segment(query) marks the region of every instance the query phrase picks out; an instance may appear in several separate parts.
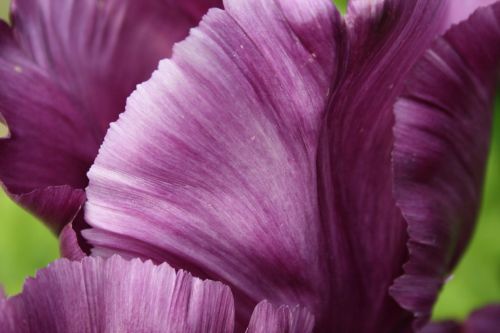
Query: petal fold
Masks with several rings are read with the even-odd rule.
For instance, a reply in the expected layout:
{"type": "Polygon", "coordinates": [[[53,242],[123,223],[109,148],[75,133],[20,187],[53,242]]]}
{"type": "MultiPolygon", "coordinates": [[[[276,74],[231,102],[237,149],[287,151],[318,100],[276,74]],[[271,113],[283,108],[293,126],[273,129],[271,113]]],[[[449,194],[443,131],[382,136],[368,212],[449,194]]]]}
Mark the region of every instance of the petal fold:
{"type": "Polygon", "coordinates": [[[391,290],[391,294],[405,308],[412,311],[419,320],[417,327],[428,319],[437,293],[460,257],[470,238],[479,208],[486,161],[488,155],[495,85],[500,69],[500,3],[480,9],[466,21],[454,27],[430,49],[415,67],[400,99],[395,106],[394,146],[393,159],[395,197],[408,225],[410,258],[404,268],[406,273],[397,280],[391,290]]]}
{"type": "Polygon", "coordinates": [[[345,61],[342,65],[342,76],[333,89],[322,133],[318,155],[319,195],[322,218],[330,252],[329,267],[334,277],[331,281],[331,322],[325,325],[330,331],[347,332],[394,332],[403,331],[409,323],[410,314],[399,307],[388,294],[388,288],[402,272],[402,266],[407,257],[406,244],[407,239],[406,224],[394,200],[391,155],[393,143],[392,129],[394,122],[393,106],[403,88],[404,81],[413,66],[441,31],[441,18],[447,14],[446,1],[422,0],[396,0],[378,1],[359,0],[350,2],[346,19],[348,36],[345,61]],[[359,320],[359,312],[363,313],[363,320],[359,320]]]}
{"type": "Polygon", "coordinates": [[[156,332],[187,333],[233,333],[234,311],[232,297],[229,288],[217,282],[199,280],[182,271],[177,272],[166,264],[156,266],[151,263],[138,260],[127,261],[117,256],[109,259],[93,258],[88,257],[79,262],[71,262],[65,259],[58,260],[45,269],[38,272],[36,278],[27,281],[21,294],[0,302],[0,331],[7,333],[41,333],[52,332],[56,333],[115,332],[145,333],[156,332]]]}

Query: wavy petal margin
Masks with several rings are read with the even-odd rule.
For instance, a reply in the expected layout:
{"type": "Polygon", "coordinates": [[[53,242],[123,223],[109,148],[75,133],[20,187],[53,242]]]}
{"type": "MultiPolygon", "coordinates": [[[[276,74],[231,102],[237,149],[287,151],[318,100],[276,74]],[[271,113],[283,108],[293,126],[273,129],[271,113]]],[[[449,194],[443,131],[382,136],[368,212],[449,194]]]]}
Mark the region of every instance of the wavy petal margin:
{"type": "Polygon", "coordinates": [[[234,324],[234,312],[232,295],[229,288],[217,282],[199,280],[182,271],[177,272],[166,264],[156,266],[149,262],[143,262],[137,259],[129,261],[116,256],[109,259],[93,258],[88,257],[79,262],[71,262],[65,259],[58,260],[45,269],[38,272],[36,278],[26,281],[22,294],[7,299],[0,303],[0,331],[4,333],[52,333],[120,332],[141,333],[160,332],[183,333],[232,333],[234,324]]]}
{"type": "MultiPolygon", "coordinates": [[[[5,333],[84,333],[93,332],[112,333],[116,332],[131,333],[234,333],[234,307],[232,294],[229,288],[218,282],[198,279],[183,271],[177,272],[166,264],[155,266],[149,261],[144,263],[138,259],[128,261],[118,256],[107,259],[87,257],[77,262],[61,259],[38,272],[36,277],[27,281],[21,294],[7,299],[0,292],[0,332],[5,333]]],[[[314,317],[306,310],[298,306],[292,307],[285,306],[275,307],[263,300],[255,309],[247,333],[310,333],[314,324],[314,317]]]]}
{"type": "Polygon", "coordinates": [[[466,21],[452,28],[443,38],[439,39],[416,66],[401,98],[395,106],[396,123],[394,129],[395,141],[393,155],[396,199],[408,224],[410,259],[404,267],[406,273],[397,280],[391,290],[391,295],[405,308],[412,311],[417,318],[417,327],[428,320],[436,295],[466,246],[474,226],[479,207],[486,161],[489,149],[493,99],[500,66],[500,3],[480,9],[466,21]]]}

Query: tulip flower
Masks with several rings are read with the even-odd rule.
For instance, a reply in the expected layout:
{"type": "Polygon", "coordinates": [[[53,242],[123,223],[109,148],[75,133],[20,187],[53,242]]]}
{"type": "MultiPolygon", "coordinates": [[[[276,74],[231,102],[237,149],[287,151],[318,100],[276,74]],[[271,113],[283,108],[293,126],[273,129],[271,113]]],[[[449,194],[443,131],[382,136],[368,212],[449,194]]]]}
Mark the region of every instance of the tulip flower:
{"type": "Polygon", "coordinates": [[[500,61],[499,3],[481,9],[457,27],[451,25],[468,17],[456,1],[352,1],[344,19],[327,0],[263,1],[225,1],[225,10],[212,10],[186,40],[175,47],[172,59],[163,60],[151,79],[137,88],[128,101],[126,110],[112,126],[89,173],[85,214],[92,229],[83,232],[97,256],[113,254],[153,259],[229,285],[235,295],[236,315],[240,328],[245,326],[256,303],[267,298],[272,304],[303,305],[315,315],[316,332],[398,332],[406,330],[413,316],[418,329],[428,320],[433,302],[468,241],[478,209],[490,136],[492,102],[500,61]]]}
{"type": "MultiPolygon", "coordinates": [[[[70,228],[63,233],[62,246],[77,262],[59,261],[28,283],[22,295],[3,301],[3,322],[15,328],[23,324],[63,333],[68,326],[82,331],[103,330],[113,331],[242,332],[248,327],[248,332],[372,332],[403,333],[420,330],[427,324],[435,298],[468,243],[478,211],[491,130],[492,102],[500,68],[500,1],[352,0],[344,18],[328,0],[225,0],[223,9],[211,9],[185,40],[174,47],[172,58],[161,61],[158,70],[129,97],[125,111],[110,128],[89,173],[84,217],[91,228],[81,232],[91,245],[93,258],[85,258],[70,228]],[[176,275],[170,267],[117,259],[116,254],[128,259],[141,258],[190,272],[196,277],[220,282],[202,282],[181,272],[176,275]],[[179,302],[163,285],[173,288],[185,277],[179,302]]],[[[495,308],[481,311],[482,322],[494,331],[495,308]]],[[[446,332],[451,326],[436,324],[423,329],[446,332]]],[[[472,333],[481,332],[467,321],[472,333]]]]}
{"type": "MultiPolygon", "coordinates": [[[[192,0],[180,1],[158,0],[83,0],[52,1],[48,0],[13,0],[11,8],[12,27],[0,21],[0,111],[10,131],[9,137],[0,141],[0,179],[12,198],[46,222],[49,227],[58,233],[73,218],[85,200],[84,189],[88,183],[86,174],[96,156],[110,122],[115,120],[124,109],[126,100],[137,84],[149,78],[159,60],[170,55],[173,44],[183,38],[209,8],[221,4],[216,0],[192,0]]],[[[81,215],[77,224],[82,224],[81,215]]]]}

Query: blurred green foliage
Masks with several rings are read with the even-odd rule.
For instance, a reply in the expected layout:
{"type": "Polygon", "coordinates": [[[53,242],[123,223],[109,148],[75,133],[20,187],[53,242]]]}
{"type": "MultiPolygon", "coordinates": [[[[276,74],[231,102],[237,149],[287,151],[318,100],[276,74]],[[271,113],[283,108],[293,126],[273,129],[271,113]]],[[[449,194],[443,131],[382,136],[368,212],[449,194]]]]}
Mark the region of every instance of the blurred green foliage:
{"type": "Polygon", "coordinates": [[[7,12],[8,13],[9,0],[0,0],[0,18],[4,19],[8,16],[7,12]]]}
{"type": "Polygon", "coordinates": [[[45,266],[58,257],[58,244],[54,235],[33,217],[12,203],[4,193],[0,191],[0,285],[3,285],[7,294],[11,294],[19,292],[25,278],[29,276],[33,276],[36,270],[45,266]]]}
{"type": "MultiPolygon", "coordinates": [[[[500,206],[498,200],[500,196],[500,132],[500,97],[496,104],[496,115],[494,135],[494,142],[488,168],[483,207],[478,228],[471,244],[465,256],[454,273],[454,277],[446,286],[440,297],[435,310],[435,318],[464,318],[472,309],[494,301],[500,302],[500,206]]],[[[42,224],[11,202],[4,193],[0,193],[0,284],[3,284],[8,294],[18,293],[26,276],[32,276],[36,270],[46,265],[58,256],[57,240],[42,224]]],[[[0,13],[5,19],[9,0],[0,0],[0,13]]],[[[344,12],[346,0],[336,0],[344,12]]]]}

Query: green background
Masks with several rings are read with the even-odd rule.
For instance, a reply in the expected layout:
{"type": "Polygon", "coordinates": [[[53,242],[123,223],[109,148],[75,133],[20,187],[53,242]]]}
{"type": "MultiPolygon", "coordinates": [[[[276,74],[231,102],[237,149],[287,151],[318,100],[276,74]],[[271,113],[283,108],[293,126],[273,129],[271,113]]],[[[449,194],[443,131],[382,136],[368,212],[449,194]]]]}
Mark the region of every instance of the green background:
{"type": "MultiPolygon", "coordinates": [[[[455,271],[453,279],[447,284],[439,299],[435,312],[435,318],[463,318],[474,308],[495,301],[500,302],[500,206],[498,200],[500,193],[500,175],[498,171],[500,166],[500,98],[497,98],[494,140],[488,168],[484,200],[478,228],[471,244],[465,256],[455,271]]],[[[9,200],[4,194],[0,192],[0,283],[4,286],[7,293],[12,294],[19,292],[25,278],[34,274],[36,270],[43,267],[53,260],[58,257],[58,246],[56,238],[34,218],[24,212],[9,200]]],[[[5,18],[7,14],[8,0],[0,0],[0,15],[5,18]]]]}

